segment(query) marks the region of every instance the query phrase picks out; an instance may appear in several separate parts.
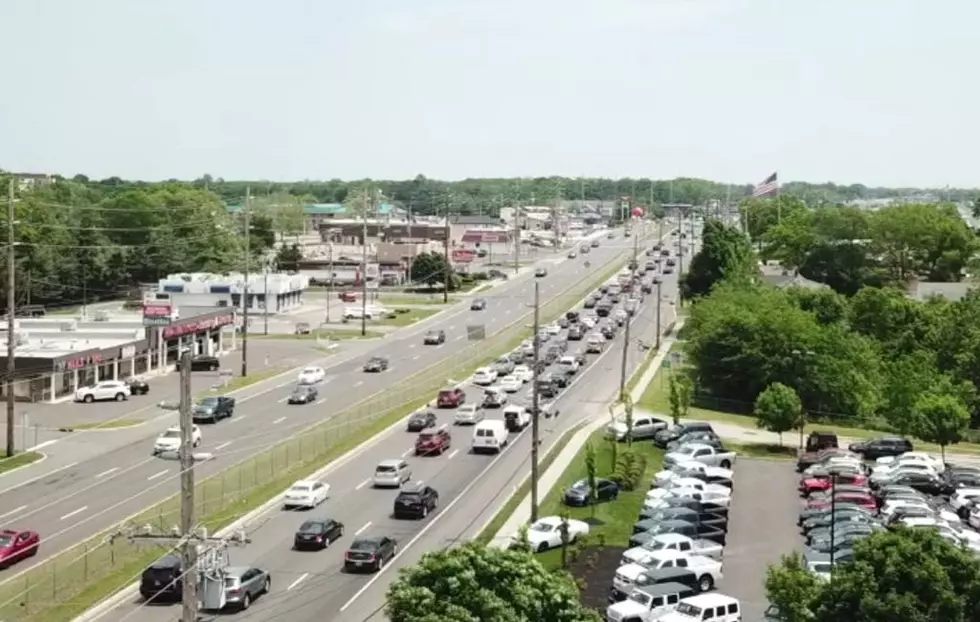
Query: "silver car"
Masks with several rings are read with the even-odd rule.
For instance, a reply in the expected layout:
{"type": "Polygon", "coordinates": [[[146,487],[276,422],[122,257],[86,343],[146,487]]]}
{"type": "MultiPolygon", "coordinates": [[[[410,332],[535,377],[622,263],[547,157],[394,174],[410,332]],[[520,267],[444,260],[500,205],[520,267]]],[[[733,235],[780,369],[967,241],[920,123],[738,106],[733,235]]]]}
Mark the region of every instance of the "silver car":
{"type": "Polygon", "coordinates": [[[475,425],[484,419],[484,411],[476,404],[462,404],[455,412],[453,423],[457,425],[475,425]]]}
{"type": "Polygon", "coordinates": [[[269,591],[271,587],[271,577],[268,572],[258,568],[250,567],[229,567],[224,572],[224,587],[226,607],[243,610],[247,609],[255,599],[269,591]]]}

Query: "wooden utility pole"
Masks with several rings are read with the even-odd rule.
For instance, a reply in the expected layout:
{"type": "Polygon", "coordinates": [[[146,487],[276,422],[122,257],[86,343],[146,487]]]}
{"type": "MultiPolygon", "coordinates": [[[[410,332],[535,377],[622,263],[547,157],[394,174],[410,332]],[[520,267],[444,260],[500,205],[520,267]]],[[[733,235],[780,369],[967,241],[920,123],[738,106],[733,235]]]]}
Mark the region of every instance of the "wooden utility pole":
{"type": "Polygon", "coordinates": [[[537,521],[539,506],[538,492],[539,472],[539,424],[540,414],[539,377],[540,364],[539,311],[539,282],[535,281],[534,291],[533,338],[532,408],[531,488],[531,523],[537,521]]]}
{"type": "Polygon", "coordinates": [[[243,286],[242,301],[243,305],[242,326],[242,351],[241,374],[242,378],[248,375],[248,348],[249,310],[250,302],[249,298],[250,238],[250,187],[247,187],[245,199],[243,206],[244,216],[245,255],[244,259],[243,286]]]}
{"type": "Polygon", "coordinates": [[[181,353],[180,378],[180,433],[181,441],[179,453],[181,476],[180,482],[181,490],[180,525],[181,534],[184,538],[182,549],[182,570],[185,574],[182,584],[182,622],[197,622],[198,605],[197,582],[197,541],[191,537],[195,530],[194,503],[194,457],[193,424],[191,402],[191,353],[186,351],[181,353]]]}
{"type": "Polygon", "coordinates": [[[373,198],[369,190],[364,190],[358,198],[359,208],[362,214],[362,251],[361,274],[361,292],[362,296],[361,335],[366,337],[367,307],[367,260],[368,256],[367,251],[368,224],[367,219],[370,206],[373,205],[373,198]]]}
{"type": "Polygon", "coordinates": [[[444,289],[443,293],[444,299],[444,303],[448,303],[451,276],[450,263],[450,213],[452,205],[452,194],[447,201],[445,221],[444,267],[444,275],[443,273],[444,289]]]}
{"type": "MultiPolygon", "coordinates": [[[[627,316],[625,324],[625,332],[621,360],[619,395],[619,400],[625,402],[626,396],[628,353],[631,341],[630,336],[630,329],[635,311],[627,316]]],[[[635,291],[638,250],[639,232],[633,232],[634,247],[630,265],[631,269],[630,282],[631,297],[635,291]]]]}
{"type": "Polygon", "coordinates": [[[10,178],[8,188],[7,222],[8,228],[8,246],[7,261],[8,265],[7,298],[7,357],[5,390],[6,404],[6,456],[13,456],[15,452],[15,408],[14,383],[16,352],[15,320],[16,308],[16,272],[14,189],[14,179],[10,178]]]}

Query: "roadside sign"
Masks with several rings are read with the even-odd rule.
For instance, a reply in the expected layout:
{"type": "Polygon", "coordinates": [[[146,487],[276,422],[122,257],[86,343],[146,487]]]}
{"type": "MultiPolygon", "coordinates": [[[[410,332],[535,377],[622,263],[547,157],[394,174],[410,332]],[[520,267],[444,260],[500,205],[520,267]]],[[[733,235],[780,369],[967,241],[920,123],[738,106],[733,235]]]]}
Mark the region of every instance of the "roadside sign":
{"type": "Polygon", "coordinates": [[[663,359],[661,367],[665,369],[669,369],[671,366],[671,361],[667,359],[663,359]]]}

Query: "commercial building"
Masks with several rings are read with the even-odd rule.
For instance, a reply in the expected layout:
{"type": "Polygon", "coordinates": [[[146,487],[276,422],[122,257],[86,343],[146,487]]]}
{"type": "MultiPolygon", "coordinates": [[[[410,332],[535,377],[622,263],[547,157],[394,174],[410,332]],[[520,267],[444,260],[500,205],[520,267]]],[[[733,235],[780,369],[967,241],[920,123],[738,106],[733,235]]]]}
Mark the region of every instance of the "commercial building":
{"type": "MultiPolygon", "coordinates": [[[[15,342],[15,379],[13,390],[16,400],[34,402],[53,401],[73,395],[77,389],[104,380],[114,380],[167,369],[175,363],[181,351],[188,349],[194,354],[215,354],[234,348],[234,330],[235,313],[230,309],[183,307],[178,318],[175,314],[164,315],[164,306],[160,305],[146,317],[132,313],[110,314],[100,310],[89,316],[57,318],[16,318],[13,338],[15,342]]],[[[4,322],[1,332],[5,347],[9,336],[4,322]]],[[[0,358],[0,366],[6,367],[6,356],[0,358]]],[[[0,394],[7,390],[5,384],[0,390],[0,394]]],[[[166,313],[170,313],[170,306],[166,304],[166,313]]]]}
{"type": "MultiPolygon", "coordinates": [[[[329,226],[333,223],[347,219],[351,219],[351,215],[345,205],[338,203],[316,203],[303,205],[303,210],[305,217],[304,225],[306,231],[317,231],[325,226],[329,226]]],[[[392,204],[384,202],[376,206],[377,216],[386,221],[406,218],[406,211],[392,204]]],[[[226,209],[232,213],[240,213],[243,208],[243,204],[226,204],[226,209]]]]}
{"type": "Polygon", "coordinates": [[[244,310],[246,304],[250,312],[282,313],[302,306],[302,295],[309,286],[309,277],[301,274],[259,272],[248,275],[247,290],[247,300],[242,298],[246,291],[246,280],[243,274],[234,273],[226,275],[219,275],[204,273],[172,274],[159,281],[157,290],[152,298],[156,300],[168,301],[178,310],[188,307],[230,308],[244,310]]]}

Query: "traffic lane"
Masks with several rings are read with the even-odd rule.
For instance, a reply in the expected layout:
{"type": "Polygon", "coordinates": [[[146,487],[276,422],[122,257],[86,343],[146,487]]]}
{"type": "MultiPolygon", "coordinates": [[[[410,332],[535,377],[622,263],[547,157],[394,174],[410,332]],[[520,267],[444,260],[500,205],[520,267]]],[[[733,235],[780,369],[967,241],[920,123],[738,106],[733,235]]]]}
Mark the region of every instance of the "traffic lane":
{"type": "Polygon", "coordinates": [[[737,484],[730,512],[730,528],[724,555],[724,577],[719,583],[718,590],[741,600],[746,619],[761,619],[768,605],[764,584],[768,565],[778,562],[781,556],[800,549],[800,540],[796,526],[800,505],[796,489],[798,478],[792,462],[777,460],[760,460],[740,458],[735,466],[737,484]]]}

